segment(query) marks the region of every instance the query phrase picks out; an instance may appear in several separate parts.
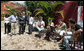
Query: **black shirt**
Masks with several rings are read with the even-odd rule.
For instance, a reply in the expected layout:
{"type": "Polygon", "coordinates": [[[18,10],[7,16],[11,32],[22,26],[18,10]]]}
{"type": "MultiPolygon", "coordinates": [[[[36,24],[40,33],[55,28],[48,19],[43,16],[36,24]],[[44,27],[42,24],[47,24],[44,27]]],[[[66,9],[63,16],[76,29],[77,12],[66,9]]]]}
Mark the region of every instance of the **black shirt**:
{"type": "Polygon", "coordinates": [[[25,18],[21,17],[19,19],[19,24],[25,24],[25,18]]]}
{"type": "Polygon", "coordinates": [[[76,24],[75,27],[75,31],[80,30],[78,29],[82,29],[82,27],[80,25],[76,24]]]}
{"type": "MultiPolygon", "coordinates": [[[[75,27],[75,31],[80,30],[78,29],[83,29],[80,25],[76,24],[75,27]]],[[[83,32],[81,32],[80,37],[80,41],[83,41],[83,32]]]]}

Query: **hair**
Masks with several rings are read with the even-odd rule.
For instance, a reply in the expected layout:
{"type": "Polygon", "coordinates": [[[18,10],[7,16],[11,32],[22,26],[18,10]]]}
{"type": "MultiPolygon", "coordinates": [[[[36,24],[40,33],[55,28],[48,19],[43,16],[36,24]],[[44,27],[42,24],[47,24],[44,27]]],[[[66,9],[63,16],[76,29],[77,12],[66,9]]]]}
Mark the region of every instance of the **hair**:
{"type": "Polygon", "coordinates": [[[59,21],[63,21],[63,19],[59,19],[59,21]]]}
{"type": "Polygon", "coordinates": [[[6,14],[5,17],[9,17],[9,14],[6,14]]]}
{"type": "Polygon", "coordinates": [[[49,21],[52,21],[52,19],[49,19],[49,21]]]}
{"type": "Polygon", "coordinates": [[[39,19],[43,19],[42,15],[41,17],[40,15],[39,19]]]}
{"type": "Polygon", "coordinates": [[[73,19],[69,19],[69,22],[73,24],[75,24],[75,20],[73,19]]]}

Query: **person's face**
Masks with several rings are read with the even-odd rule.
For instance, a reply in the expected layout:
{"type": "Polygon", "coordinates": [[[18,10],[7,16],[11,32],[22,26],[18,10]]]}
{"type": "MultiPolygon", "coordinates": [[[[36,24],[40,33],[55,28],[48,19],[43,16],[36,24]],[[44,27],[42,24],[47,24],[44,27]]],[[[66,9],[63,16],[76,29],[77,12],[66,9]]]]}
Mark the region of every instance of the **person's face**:
{"type": "Polygon", "coordinates": [[[42,21],[42,18],[40,18],[40,21],[42,21]]]}
{"type": "Polygon", "coordinates": [[[30,14],[27,15],[30,16],[30,14]]]}
{"type": "Polygon", "coordinates": [[[25,15],[25,12],[23,12],[23,15],[25,15]]]}
{"type": "Polygon", "coordinates": [[[75,24],[69,23],[69,26],[74,27],[75,27],[75,24]]]}
{"type": "Polygon", "coordinates": [[[49,20],[50,24],[52,21],[53,20],[49,20]]]}
{"type": "Polygon", "coordinates": [[[13,14],[16,15],[16,13],[13,14]]]}

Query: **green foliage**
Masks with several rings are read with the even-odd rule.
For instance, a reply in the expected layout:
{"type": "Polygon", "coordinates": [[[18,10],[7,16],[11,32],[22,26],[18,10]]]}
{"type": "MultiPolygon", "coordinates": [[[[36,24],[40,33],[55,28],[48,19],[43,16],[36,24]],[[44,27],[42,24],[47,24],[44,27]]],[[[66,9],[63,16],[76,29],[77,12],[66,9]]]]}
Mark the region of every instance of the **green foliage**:
{"type": "Polygon", "coordinates": [[[24,6],[24,5],[17,2],[16,5],[24,6]]]}
{"type": "Polygon", "coordinates": [[[1,21],[3,21],[3,18],[1,18],[1,21]]]}
{"type": "Polygon", "coordinates": [[[83,6],[83,1],[78,1],[78,6],[83,6]]]}
{"type": "Polygon", "coordinates": [[[33,11],[37,8],[39,4],[37,2],[39,1],[26,1],[25,3],[27,10],[31,12],[34,17],[34,12],[33,11]]]}
{"type": "Polygon", "coordinates": [[[1,3],[7,2],[9,1],[1,1],[1,3]]]}
{"type": "Polygon", "coordinates": [[[48,23],[50,19],[53,20],[55,18],[48,17],[48,23]]]}
{"type": "Polygon", "coordinates": [[[64,3],[61,1],[26,1],[25,4],[26,6],[28,11],[32,12],[32,15],[36,17],[36,16],[40,16],[44,17],[44,18],[47,23],[49,18],[47,17],[53,18],[54,16],[53,11],[57,5],[62,4],[64,3]],[[50,2],[54,2],[54,4],[53,4],[50,2]]]}

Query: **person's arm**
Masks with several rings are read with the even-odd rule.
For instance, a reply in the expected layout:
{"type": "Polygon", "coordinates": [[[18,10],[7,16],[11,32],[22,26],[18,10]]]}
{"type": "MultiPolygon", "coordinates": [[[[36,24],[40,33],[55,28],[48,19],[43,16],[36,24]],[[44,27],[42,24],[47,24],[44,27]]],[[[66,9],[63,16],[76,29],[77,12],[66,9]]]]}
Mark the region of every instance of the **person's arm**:
{"type": "Polygon", "coordinates": [[[44,23],[43,21],[42,26],[45,26],[45,22],[44,23]]]}
{"type": "Polygon", "coordinates": [[[11,23],[12,16],[13,15],[9,16],[8,21],[9,19],[9,23],[11,23]]]}
{"type": "Polygon", "coordinates": [[[18,24],[20,27],[20,18],[18,18],[18,24]]]}
{"type": "Polygon", "coordinates": [[[54,27],[55,27],[53,22],[52,25],[54,27]]]}
{"type": "Polygon", "coordinates": [[[61,28],[65,28],[66,26],[66,24],[64,22],[63,24],[58,27],[61,28]]]}
{"type": "Polygon", "coordinates": [[[33,24],[34,22],[34,17],[33,19],[33,24]]]}
{"type": "Polygon", "coordinates": [[[76,33],[73,34],[77,34],[83,32],[83,31],[84,30],[80,29],[74,32],[76,33]]]}
{"type": "Polygon", "coordinates": [[[27,16],[26,14],[25,20],[25,24],[27,24],[28,20],[27,21],[27,16]]]}

